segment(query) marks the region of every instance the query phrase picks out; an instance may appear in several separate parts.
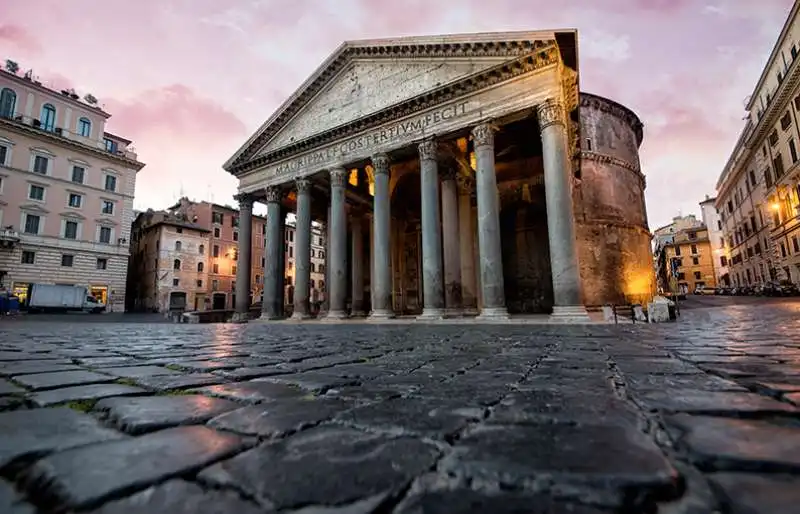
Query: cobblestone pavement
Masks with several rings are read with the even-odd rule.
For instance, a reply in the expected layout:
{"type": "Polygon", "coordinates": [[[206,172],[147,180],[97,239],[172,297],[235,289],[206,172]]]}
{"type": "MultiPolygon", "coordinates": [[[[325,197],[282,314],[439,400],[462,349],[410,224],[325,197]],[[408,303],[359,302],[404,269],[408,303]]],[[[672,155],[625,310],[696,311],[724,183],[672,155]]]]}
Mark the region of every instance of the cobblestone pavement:
{"type": "Polygon", "coordinates": [[[64,512],[168,514],[287,512],[308,514],[513,512],[518,513],[790,513],[800,501],[800,302],[784,300],[685,309],[680,323],[663,325],[575,326],[355,326],[185,325],[16,321],[0,323],[0,510],[4,514],[64,512]]]}

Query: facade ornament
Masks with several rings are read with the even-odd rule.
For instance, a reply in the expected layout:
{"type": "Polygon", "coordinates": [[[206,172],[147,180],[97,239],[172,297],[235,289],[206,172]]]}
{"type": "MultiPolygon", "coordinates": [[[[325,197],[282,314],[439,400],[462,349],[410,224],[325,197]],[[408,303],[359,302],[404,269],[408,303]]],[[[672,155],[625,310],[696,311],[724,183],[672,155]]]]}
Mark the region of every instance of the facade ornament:
{"type": "Polygon", "coordinates": [[[474,127],[471,132],[472,137],[475,147],[482,146],[494,146],[494,133],[497,129],[488,123],[483,123],[474,127]]]}
{"type": "Polygon", "coordinates": [[[280,203],[282,196],[282,191],[280,187],[276,186],[270,186],[265,189],[265,199],[266,203],[280,203]]]}
{"type": "Polygon", "coordinates": [[[437,144],[436,140],[431,138],[420,143],[418,146],[420,160],[437,160],[437,144]]]}
{"type": "Polygon", "coordinates": [[[234,199],[238,202],[240,210],[243,209],[252,209],[254,201],[251,195],[247,193],[241,193],[234,195],[234,199]]]}
{"type": "Polygon", "coordinates": [[[553,98],[549,98],[537,106],[537,111],[539,119],[540,130],[543,130],[549,126],[558,124],[566,128],[564,106],[562,102],[553,98]]]}
{"type": "Polygon", "coordinates": [[[380,153],[372,156],[372,162],[375,175],[382,174],[390,175],[390,161],[388,155],[385,153],[380,153]]]}
{"type": "Polygon", "coordinates": [[[342,167],[336,167],[329,170],[330,179],[332,187],[344,187],[346,181],[347,175],[347,171],[342,167]]]}
{"type": "Polygon", "coordinates": [[[297,178],[295,182],[297,193],[306,193],[310,190],[311,181],[307,178],[297,178]]]}
{"type": "Polygon", "coordinates": [[[459,190],[463,194],[468,195],[472,193],[474,186],[474,177],[464,174],[458,174],[456,178],[459,190]]]}

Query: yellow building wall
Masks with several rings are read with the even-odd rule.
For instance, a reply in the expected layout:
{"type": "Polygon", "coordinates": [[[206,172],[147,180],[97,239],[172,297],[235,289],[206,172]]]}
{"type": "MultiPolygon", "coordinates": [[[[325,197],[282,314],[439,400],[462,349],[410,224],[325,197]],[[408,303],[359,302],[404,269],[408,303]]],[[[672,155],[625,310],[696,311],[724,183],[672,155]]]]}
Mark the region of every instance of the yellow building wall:
{"type": "Polygon", "coordinates": [[[678,284],[684,287],[687,292],[692,293],[699,285],[717,287],[715,276],[713,260],[714,256],[708,237],[707,231],[697,231],[697,239],[690,239],[684,234],[677,236],[675,242],[666,248],[668,264],[674,256],[681,259],[682,264],[678,269],[679,276],[683,274],[682,278],[678,278],[678,284]],[[691,251],[694,246],[695,252],[691,251]]]}

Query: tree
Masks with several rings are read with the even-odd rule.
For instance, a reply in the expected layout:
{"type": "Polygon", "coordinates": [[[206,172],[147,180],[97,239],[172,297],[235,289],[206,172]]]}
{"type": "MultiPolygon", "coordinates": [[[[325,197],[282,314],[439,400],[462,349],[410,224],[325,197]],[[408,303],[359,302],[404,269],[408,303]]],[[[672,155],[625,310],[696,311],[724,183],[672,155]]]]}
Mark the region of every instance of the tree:
{"type": "Polygon", "coordinates": [[[14,60],[7,59],[5,62],[5,68],[7,72],[11,73],[16,75],[19,70],[19,66],[17,62],[13,61],[14,60]]]}

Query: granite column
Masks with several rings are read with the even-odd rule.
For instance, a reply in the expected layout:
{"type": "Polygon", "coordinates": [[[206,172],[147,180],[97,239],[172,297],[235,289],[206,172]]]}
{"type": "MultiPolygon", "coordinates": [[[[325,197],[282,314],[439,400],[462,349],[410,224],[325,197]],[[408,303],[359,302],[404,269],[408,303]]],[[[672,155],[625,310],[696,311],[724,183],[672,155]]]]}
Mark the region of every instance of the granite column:
{"type": "Polygon", "coordinates": [[[351,282],[352,286],[351,295],[351,317],[364,317],[364,273],[363,264],[364,260],[363,227],[361,215],[353,215],[351,218],[351,235],[352,241],[351,256],[351,282]]]}
{"type": "Polygon", "coordinates": [[[462,306],[465,314],[477,314],[477,294],[474,249],[474,241],[472,195],[474,180],[471,176],[462,174],[457,177],[459,189],[458,205],[459,225],[459,237],[462,295],[462,306]]]}
{"type": "Polygon", "coordinates": [[[537,107],[542,140],[546,206],[554,299],[553,318],[569,321],[585,321],[589,319],[587,312],[582,303],[581,283],[578,262],[572,192],[572,168],[568,148],[566,112],[563,103],[554,99],[548,99],[537,107]]]}
{"type": "Polygon", "coordinates": [[[266,226],[265,250],[264,288],[261,319],[271,320],[279,319],[282,313],[283,301],[282,286],[283,280],[281,262],[284,258],[284,251],[285,243],[282,238],[281,228],[283,224],[281,203],[281,190],[277,187],[267,187],[266,192],[267,217],[266,226]]]}
{"type": "Polygon", "coordinates": [[[305,178],[295,180],[297,197],[295,240],[295,277],[292,319],[299,320],[310,318],[309,300],[310,294],[310,254],[311,232],[311,213],[310,180],[305,178]]]}
{"type": "Polygon", "coordinates": [[[249,317],[251,282],[252,234],[252,216],[253,198],[246,194],[240,194],[235,197],[239,203],[239,227],[238,256],[235,293],[236,297],[236,303],[233,321],[243,323],[248,321],[249,317]]]}
{"type": "Polygon", "coordinates": [[[329,228],[330,239],[328,243],[329,278],[330,282],[327,286],[330,293],[329,309],[326,315],[326,319],[343,319],[347,317],[346,309],[347,283],[347,222],[345,204],[345,185],[347,173],[344,168],[335,168],[329,171],[330,178],[331,192],[329,228]]]}
{"type": "Polygon", "coordinates": [[[443,170],[442,177],[441,205],[443,246],[444,281],[446,315],[451,316],[462,316],[462,287],[459,227],[458,190],[456,181],[458,170],[455,163],[451,163],[448,167],[443,170]]]}
{"type": "Polygon", "coordinates": [[[421,320],[439,319],[443,317],[445,312],[443,269],[442,268],[442,240],[439,195],[438,157],[437,142],[431,138],[419,144],[421,197],[423,298],[423,313],[417,318],[421,320]]]}
{"type": "Polygon", "coordinates": [[[478,236],[481,286],[483,303],[479,318],[484,319],[507,319],[508,315],[505,302],[504,282],[499,214],[499,201],[495,168],[494,129],[490,124],[484,123],[473,128],[472,135],[476,160],[476,182],[478,214],[478,236]]]}
{"type": "Polygon", "coordinates": [[[373,237],[371,252],[372,260],[370,281],[371,285],[372,306],[371,319],[386,319],[394,317],[391,295],[392,291],[391,270],[390,238],[391,225],[390,220],[390,165],[388,156],[384,154],[378,154],[372,157],[372,162],[374,170],[373,224],[372,233],[373,237]]]}

